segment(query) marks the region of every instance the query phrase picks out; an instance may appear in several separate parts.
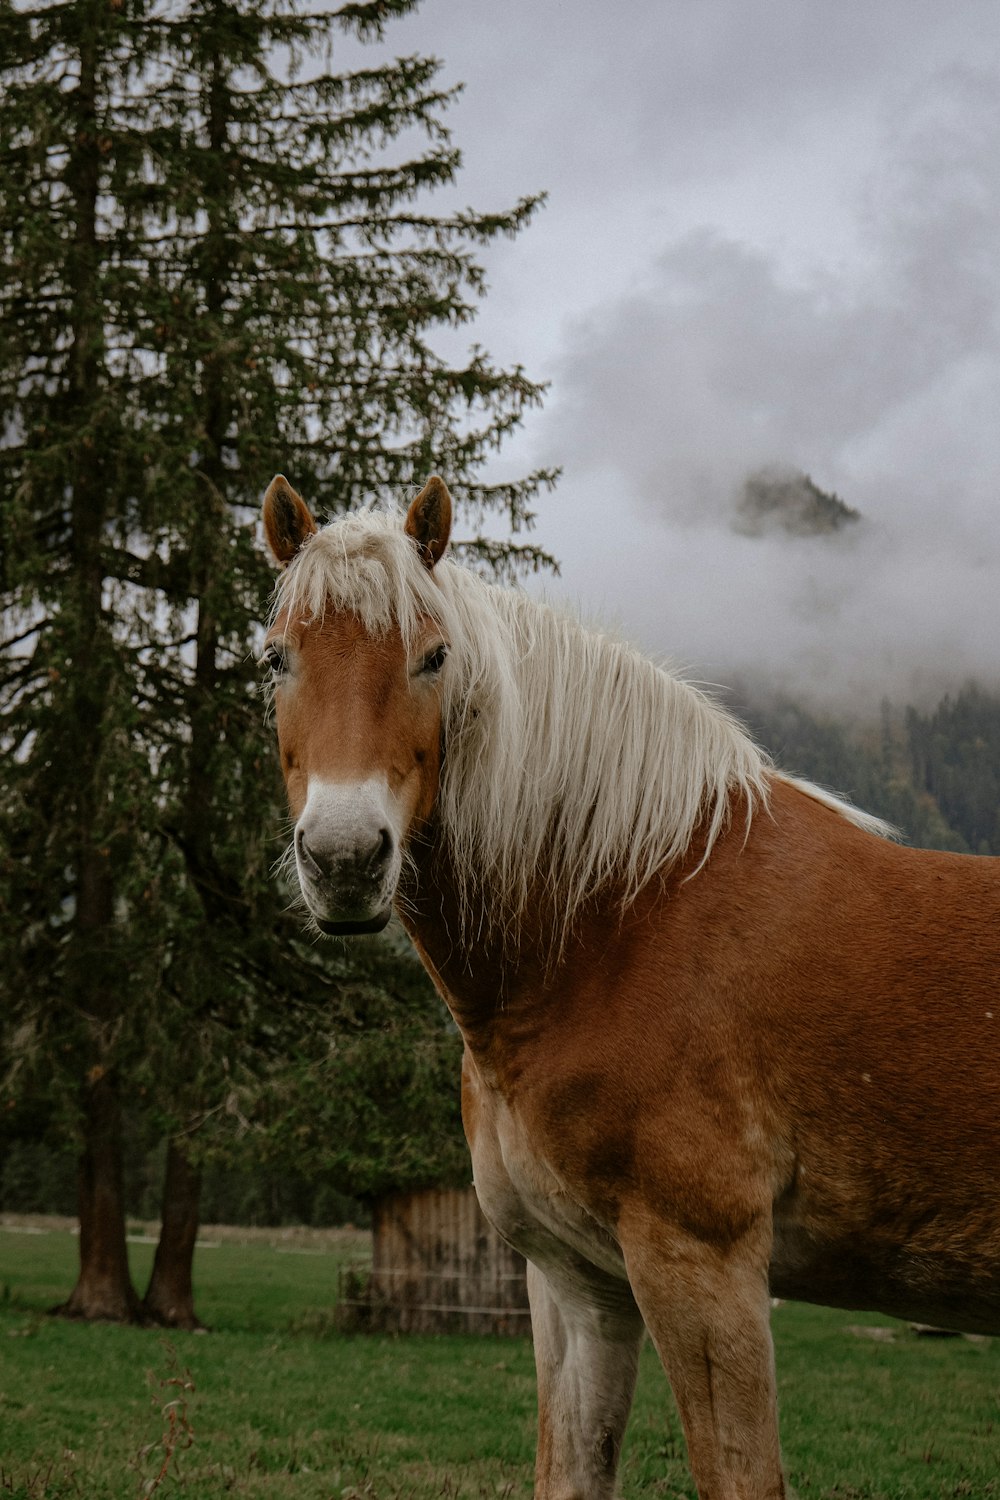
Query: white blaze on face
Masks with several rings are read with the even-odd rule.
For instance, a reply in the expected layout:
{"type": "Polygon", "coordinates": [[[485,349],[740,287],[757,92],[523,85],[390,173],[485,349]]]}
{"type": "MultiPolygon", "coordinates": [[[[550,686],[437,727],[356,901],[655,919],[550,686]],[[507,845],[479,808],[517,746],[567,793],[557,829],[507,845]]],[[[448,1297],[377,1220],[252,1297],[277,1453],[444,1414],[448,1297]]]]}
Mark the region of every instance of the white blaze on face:
{"type": "Polygon", "coordinates": [[[310,776],[306,802],[295,828],[294,842],[297,873],[306,903],[317,919],[364,918],[390,906],[401,868],[402,810],[383,775],[356,782],[334,782],[310,776]]]}

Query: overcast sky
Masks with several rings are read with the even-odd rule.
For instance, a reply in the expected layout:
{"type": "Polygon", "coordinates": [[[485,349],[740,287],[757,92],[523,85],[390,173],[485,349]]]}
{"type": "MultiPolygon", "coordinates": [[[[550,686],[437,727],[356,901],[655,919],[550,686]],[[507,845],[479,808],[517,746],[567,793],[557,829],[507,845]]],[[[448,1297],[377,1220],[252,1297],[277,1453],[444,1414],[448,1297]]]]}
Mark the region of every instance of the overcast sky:
{"type": "Polygon", "coordinates": [[[490,209],[543,189],[550,201],[529,230],[487,252],[490,291],[474,334],[500,363],[518,362],[552,386],[544,408],[498,462],[508,473],[556,462],[565,470],[556,496],[541,498],[538,537],[562,559],[563,575],[552,587],[708,681],[752,675],[843,704],[929,696],[972,675],[1000,682],[1000,20],[995,0],[680,0],[508,0],[502,5],[426,0],[416,15],[388,28],[391,50],[439,55],[445,80],[467,85],[448,120],[465,160],[457,202],[490,209]],[[733,510],[746,474],[770,463],[798,467],[863,513],[863,522],[833,537],[744,536],[733,529],[733,510]]]}

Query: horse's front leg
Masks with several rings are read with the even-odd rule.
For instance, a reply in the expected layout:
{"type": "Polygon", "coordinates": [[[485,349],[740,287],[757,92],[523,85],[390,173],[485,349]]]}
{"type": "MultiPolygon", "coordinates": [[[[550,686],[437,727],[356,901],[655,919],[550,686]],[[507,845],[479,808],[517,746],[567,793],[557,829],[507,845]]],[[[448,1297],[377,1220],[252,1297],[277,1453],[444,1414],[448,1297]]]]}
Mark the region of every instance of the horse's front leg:
{"type": "Polygon", "coordinates": [[[643,1324],[627,1285],[599,1275],[583,1278],[554,1272],[551,1279],[529,1261],[528,1282],[538,1388],[538,1442],[535,1482],[535,1500],[606,1500],[613,1492],[623,1436],[633,1397],[643,1324]]]}
{"type": "Polygon", "coordinates": [[[780,1458],[767,1274],[769,1230],[764,1224],[729,1243],[708,1243],[670,1224],[648,1222],[621,1238],[632,1288],[673,1389],[685,1432],[689,1461],[701,1500],[785,1500],[786,1491],[780,1458]]]}

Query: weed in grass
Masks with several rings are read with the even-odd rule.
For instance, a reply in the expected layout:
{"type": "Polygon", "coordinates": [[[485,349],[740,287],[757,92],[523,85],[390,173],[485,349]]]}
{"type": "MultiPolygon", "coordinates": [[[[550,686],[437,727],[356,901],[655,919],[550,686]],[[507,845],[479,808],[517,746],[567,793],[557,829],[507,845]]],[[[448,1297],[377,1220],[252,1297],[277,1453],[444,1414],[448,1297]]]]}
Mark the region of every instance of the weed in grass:
{"type": "Polygon", "coordinates": [[[341,1336],[341,1331],[337,1317],[337,1308],[333,1308],[310,1308],[290,1322],[288,1330],[292,1336],[303,1336],[314,1339],[324,1339],[341,1336]]]}
{"type": "Polygon", "coordinates": [[[15,1327],[8,1330],[7,1336],[11,1338],[31,1338],[37,1335],[43,1322],[43,1315],[36,1313],[15,1327]]]}
{"type": "Polygon", "coordinates": [[[77,1500],[86,1494],[86,1489],[81,1486],[74,1462],[75,1454],[65,1453],[62,1459],[62,1470],[57,1473],[55,1463],[30,1468],[19,1477],[0,1466],[0,1495],[6,1500],[77,1500]]]}
{"type": "Polygon", "coordinates": [[[163,1341],[167,1373],[158,1375],[154,1370],[147,1370],[147,1383],[151,1391],[151,1404],[158,1417],[161,1428],[156,1439],[140,1447],[130,1466],[140,1475],[139,1494],[144,1497],[152,1496],[168,1477],[183,1484],[179,1455],[191,1448],[196,1440],[191,1413],[191,1399],[197,1390],[189,1370],[181,1369],[175,1348],[169,1342],[163,1341]],[[155,1469],[156,1473],[147,1473],[147,1469],[155,1469]]]}

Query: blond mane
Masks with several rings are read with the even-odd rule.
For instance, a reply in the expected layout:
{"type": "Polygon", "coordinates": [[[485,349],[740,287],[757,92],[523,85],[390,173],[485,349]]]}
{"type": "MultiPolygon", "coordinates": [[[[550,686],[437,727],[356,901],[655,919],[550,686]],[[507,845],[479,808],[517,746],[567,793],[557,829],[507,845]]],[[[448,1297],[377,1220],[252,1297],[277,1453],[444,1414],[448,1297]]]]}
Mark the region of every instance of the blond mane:
{"type": "MultiPolygon", "coordinates": [[[[428,571],[397,516],[369,509],[340,518],[309,539],[279,583],[274,610],[317,619],[328,609],[352,611],[373,636],[398,627],[409,646],[430,616],[450,643],[442,678],[445,753],[438,802],[441,838],[456,871],[466,924],[481,925],[484,903],[490,923],[513,929],[529,903],[547,895],[558,916],[554,945],[560,947],[585,899],[611,887],[627,905],[654,875],[668,871],[686,856],[698,831],[703,866],[738,801],[749,823],[757,806],[766,805],[774,765],[730,713],[692,686],[615,638],[585,627],[573,616],[493,583],[446,559],[428,571]]],[[[807,783],[795,784],[870,831],[885,832],[885,825],[807,783]]]]}

